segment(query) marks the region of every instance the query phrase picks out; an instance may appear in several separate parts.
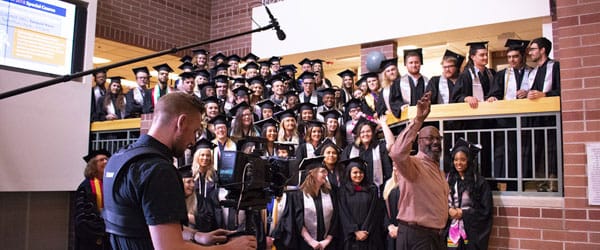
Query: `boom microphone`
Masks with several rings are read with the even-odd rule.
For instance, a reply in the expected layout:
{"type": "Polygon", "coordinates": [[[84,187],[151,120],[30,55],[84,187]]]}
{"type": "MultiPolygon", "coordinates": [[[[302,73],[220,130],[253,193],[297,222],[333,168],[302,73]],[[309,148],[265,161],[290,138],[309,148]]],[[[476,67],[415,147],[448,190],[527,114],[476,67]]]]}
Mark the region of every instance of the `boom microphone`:
{"type": "Polygon", "coordinates": [[[283,30],[282,31],[277,20],[272,14],[267,6],[265,5],[266,10],[269,16],[270,20],[274,27],[274,28],[276,31],[277,36],[279,40],[284,40],[286,39],[286,35],[283,30]]]}

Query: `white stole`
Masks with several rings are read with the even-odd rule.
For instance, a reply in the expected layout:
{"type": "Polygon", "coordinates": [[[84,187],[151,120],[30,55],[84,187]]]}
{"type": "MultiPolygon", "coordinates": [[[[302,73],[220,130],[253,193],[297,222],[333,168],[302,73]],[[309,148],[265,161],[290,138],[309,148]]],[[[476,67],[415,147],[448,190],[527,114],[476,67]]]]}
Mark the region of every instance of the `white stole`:
{"type": "Polygon", "coordinates": [[[144,96],[143,89],[139,87],[135,87],[133,91],[133,95],[135,102],[139,104],[143,104],[143,98],[144,96]]]}
{"type": "MultiPolygon", "coordinates": [[[[378,145],[372,149],[373,165],[372,163],[373,171],[373,180],[372,180],[376,185],[378,187],[384,182],[383,177],[382,166],[380,154],[379,149],[379,145],[378,145]]],[[[349,158],[359,157],[359,149],[355,146],[353,146],[351,150],[349,158]]]]}
{"type": "MultiPolygon", "coordinates": [[[[470,67],[469,70],[468,68],[472,81],[472,89],[473,97],[477,98],[479,102],[484,101],[484,93],[483,88],[481,84],[480,80],[477,74],[476,75],[470,67]]],[[[486,72],[481,72],[484,73],[486,72]]]]}
{"type": "MultiPolygon", "coordinates": [[[[517,94],[517,83],[516,74],[514,69],[509,67],[505,72],[505,83],[504,96],[504,100],[512,100],[517,99],[516,92],[517,94]]],[[[530,86],[528,81],[530,69],[527,67],[523,67],[523,76],[519,90],[529,90],[530,86]]]]}
{"type": "Polygon", "coordinates": [[[386,86],[388,87],[383,88],[382,93],[382,97],[386,106],[387,110],[392,111],[389,100],[390,94],[390,92],[391,86],[386,86]]]}
{"type": "Polygon", "coordinates": [[[308,194],[303,192],[304,212],[304,226],[307,230],[311,237],[316,240],[317,238],[317,212],[322,213],[324,218],[325,228],[324,235],[321,237],[325,238],[331,226],[331,219],[333,215],[333,205],[331,195],[326,193],[320,192],[323,210],[324,211],[316,211],[315,203],[312,197],[308,194]]]}
{"type": "MultiPolygon", "coordinates": [[[[544,82],[542,92],[546,93],[553,89],[552,88],[553,68],[554,60],[552,60],[548,59],[548,63],[546,65],[546,73],[544,78],[544,82]]],[[[532,86],[533,86],[537,72],[539,68],[539,66],[534,67],[529,74],[528,80],[531,85],[532,86]]]]}
{"type": "Polygon", "coordinates": [[[448,80],[444,76],[440,76],[438,86],[440,99],[439,102],[441,104],[446,104],[450,103],[450,99],[449,98],[450,96],[448,84],[448,80]]]}
{"type": "Polygon", "coordinates": [[[312,145],[312,144],[307,142],[305,145],[306,149],[306,158],[311,158],[315,157],[315,152],[314,154],[315,149],[312,145]]]}
{"type": "Polygon", "coordinates": [[[106,110],[107,114],[117,115],[116,112],[115,104],[113,103],[112,99],[111,99],[109,104],[106,106],[106,110]]]}
{"type": "MultiPolygon", "coordinates": [[[[314,104],[317,105],[318,105],[318,99],[316,94],[313,90],[313,92],[310,97],[309,102],[314,104]]],[[[301,103],[302,103],[306,102],[306,98],[307,98],[304,92],[303,91],[300,95],[301,103]]]]}
{"type": "MultiPolygon", "coordinates": [[[[414,87],[416,88],[418,84],[418,79],[414,79],[409,74],[405,74],[407,75],[402,76],[400,82],[401,91],[403,102],[406,103],[410,104],[411,102],[411,97],[412,93],[410,83],[409,76],[413,81],[415,85],[414,87]]],[[[423,94],[427,88],[428,84],[428,79],[424,76],[421,75],[424,81],[424,89],[423,94]]]]}

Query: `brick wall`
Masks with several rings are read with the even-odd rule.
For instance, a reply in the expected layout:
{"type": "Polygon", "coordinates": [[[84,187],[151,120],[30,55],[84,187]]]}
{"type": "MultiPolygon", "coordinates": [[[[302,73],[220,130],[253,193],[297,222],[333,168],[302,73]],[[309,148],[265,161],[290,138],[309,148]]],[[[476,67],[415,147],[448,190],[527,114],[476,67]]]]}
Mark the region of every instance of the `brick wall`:
{"type": "Polygon", "coordinates": [[[107,39],[157,51],[158,51],[209,39],[209,33],[211,6],[210,0],[187,1],[183,0],[133,0],[129,1],[103,0],[98,2],[98,9],[96,31],[96,36],[107,39]],[[174,15],[174,13],[184,13],[181,15],[174,15]]]}
{"type": "Polygon", "coordinates": [[[509,207],[496,207],[491,241],[490,245],[491,249],[588,249],[600,249],[600,206],[589,206],[587,198],[587,184],[585,142],[596,142],[600,140],[600,2],[581,0],[556,1],[556,16],[553,26],[555,58],[561,62],[562,101],[564,168],[564,208],[509,207]]]}
{"type": "Polygon", "coordinates": [[[367,56],[370,52],[374,51],[378,51],[384,54],[386,59],[390,59],[396,57],[397,57],[397,43],[394,41],[383,41],[379,42],[364,44],[361,45],[360,55],[361,57],[361,75],[370,71],[366,68],[367,56]]]}

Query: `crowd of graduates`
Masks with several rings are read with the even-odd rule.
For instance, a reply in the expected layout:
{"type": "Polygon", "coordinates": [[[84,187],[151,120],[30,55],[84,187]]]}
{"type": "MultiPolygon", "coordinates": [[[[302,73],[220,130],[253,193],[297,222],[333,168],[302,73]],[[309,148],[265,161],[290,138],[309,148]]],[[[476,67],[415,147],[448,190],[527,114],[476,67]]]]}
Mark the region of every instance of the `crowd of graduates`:
{"type": "MultiPolygon", "coordinates": [[[[543,37],[533,41],[509,40],[506,46],[519,57],[507,70],[497,73],[487,68],[487,47],[485,42],[469,43],[469,60],[461,73],[465,56],[447,50],[442,60],[443,75],[429,79],[419,73],[423,58],[422,49],[406,50],[403,59],[409,73],[401,77],[398,68],[398,58],[383,60],[377,72],[366,72],[355,82],[356,73],[349,69],[338,73],[340,86],[324,77],[323,60],[306,58],[295,65],[281,65],[282,58],[275,56],[263,61],[251,53],[245,56],[216,54],[209,58],[209,52],[202,49],[192,51],[194,55],[181,58],[181,76],[173,85],[167,76],[174,70],[165,63],[153,67],[158,73],[157,85],[148,89],[150,73],[147,67],[133,69],[138,86],[123,94],[119,76],[110,77],[109,89],[105,90],[106,72],[96,73],[92,97],[92,121],[99,121],[128,118],[151,112],[160,97],[172,92],[183,92],[197,97],[204,105],[203,131],[198,131],[196,147],[190,150],[189,159],[180,161],[178,166],[183,178],[190,227],[201,232],[209,232],[220,228],[243,231],[247,220],[246,211],[222,206],[220,202],[228,192],[217,181],[222,151],[239,151],[269,159],[279,159],[287,163],[287,181],[282,195],[275,196],[261,213],[261,233],[257,233],[258,245],[283,249],[396,249],[395,243],[398,232],[398,208],[409,204],[398,204],[403,191],[398,188],[398,171],[389,154],[395,139],[386,121],[386,113],[398,117],[403,108],[416,104],[427,93],[431,93],[432,104],[466,102],[475,109],[478,102],[523,98],[531,99],[558,94],[560,79],[557,63],[547,58],[552,45],[543,37]],[[531,68],[525,64],[526,50],[538,66],[531,68]]],[[[423,227],[422,230],[438,230],[440,239],[450,247],[473,246],[477,249],[485,249],[491,228],[491,192],[485,180],[477,171],[475,156],[479,149],[468,143],[452,147],[452,168],[446,173],[450,194],[448,198],[448,222],[445,229],[423,227]]],[[[438,136],[427,139],[439,143],[443,138],[438,136]]]]}

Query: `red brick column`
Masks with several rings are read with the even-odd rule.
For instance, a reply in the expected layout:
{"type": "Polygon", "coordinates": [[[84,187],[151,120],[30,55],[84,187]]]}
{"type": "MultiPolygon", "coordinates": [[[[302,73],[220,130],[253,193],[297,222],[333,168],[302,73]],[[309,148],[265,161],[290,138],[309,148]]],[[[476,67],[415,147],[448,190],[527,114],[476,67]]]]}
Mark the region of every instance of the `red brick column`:
{"type": "Polygon", "coordinates": [[[153,115],[154,114],[142,114],[140,124],[140,135],[142,135],[147,134],[150,127],[152,123],[153,115]]]}
{"type": "Polygon", "coordinates": [[[388,60],[397,56],[397,43],[394,41],[383,41],[379,42],[364,44],[361,45],[360,55],[361,55],[361,68],[360,74],[368,72],[366,65],[367,56],[370,52],[375,51],[380,51],[385,55],[388,60]]]}

